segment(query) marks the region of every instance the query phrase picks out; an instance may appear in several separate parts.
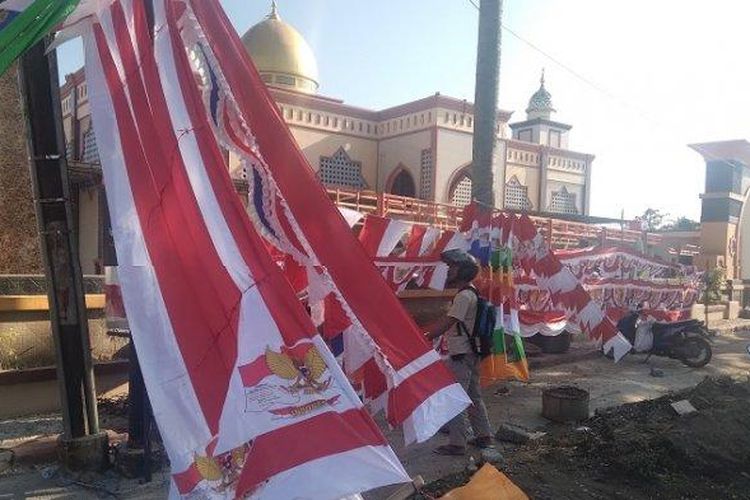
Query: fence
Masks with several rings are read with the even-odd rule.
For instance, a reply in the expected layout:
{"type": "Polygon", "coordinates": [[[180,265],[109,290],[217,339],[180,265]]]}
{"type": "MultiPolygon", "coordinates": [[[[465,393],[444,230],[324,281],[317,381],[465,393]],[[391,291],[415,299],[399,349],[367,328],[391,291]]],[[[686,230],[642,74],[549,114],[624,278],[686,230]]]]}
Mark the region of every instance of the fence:
{"type": "MultiPolygon", "coordinates": [[[[389,194],[381,194],[374,192],[337,189],[328,189],[329,196],[337,205],[355,210],[363,213],[405,220],[415,223],[429,225],[447,229],[456,229],[461,222],[462,208],[458,206],[389,194]]],[[[598,225],[531,215],[531,219],[553,248],[573,248],[598,244],[606,246],[615,244],[632,246],[640,242],[646,247],[661,245],[662,237],[658,234],[622,228],[613,229],[598,225]]]]}

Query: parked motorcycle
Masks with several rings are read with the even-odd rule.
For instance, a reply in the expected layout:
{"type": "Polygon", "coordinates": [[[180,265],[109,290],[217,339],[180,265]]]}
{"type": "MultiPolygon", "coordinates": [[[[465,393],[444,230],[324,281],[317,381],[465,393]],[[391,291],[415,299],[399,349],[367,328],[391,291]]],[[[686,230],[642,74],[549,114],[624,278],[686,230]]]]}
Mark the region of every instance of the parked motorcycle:
{"type": "Polygon", "coordinates": [[[712,351],[709,334],[703,322],[694,319],[668,323],[640,322],[640,310],[635,310],[625,315],[617,324],[617,328],[629,341],[633,345],[643,344],[641,335],[652,335],[653,341],[647,350],[633,351],[639,353],[648,354],[646,361],[653,355],[677,359],[687,366],[694,368],[699,368],[708,364],[712,357],[712,351]]]}

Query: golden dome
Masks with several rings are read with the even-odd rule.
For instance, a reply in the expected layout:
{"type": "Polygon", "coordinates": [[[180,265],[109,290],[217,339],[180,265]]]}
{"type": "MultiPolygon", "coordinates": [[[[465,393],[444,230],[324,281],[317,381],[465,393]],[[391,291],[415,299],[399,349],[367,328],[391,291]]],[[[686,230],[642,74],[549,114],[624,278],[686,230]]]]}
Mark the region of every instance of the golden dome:
{"type": "Polygon", "coordinates": [[[266,83],[272,86],[309,93],[315,93],[318,88],[318,71],[317,64],[313,51],[297,30],[279,18],[274,0],[271,12],[263,21],[250,28],[242,38],[243,43],[249,53],[261,76],[266,83]]]}

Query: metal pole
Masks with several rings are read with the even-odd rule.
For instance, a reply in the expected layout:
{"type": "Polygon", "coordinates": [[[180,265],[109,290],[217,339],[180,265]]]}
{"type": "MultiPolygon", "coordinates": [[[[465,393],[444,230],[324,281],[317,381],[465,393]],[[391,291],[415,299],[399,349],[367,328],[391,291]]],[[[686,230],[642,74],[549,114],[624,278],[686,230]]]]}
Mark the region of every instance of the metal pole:
{"type": "Polygon", "coordinates": [[[472,180],[472,198],[488,207],[495,207],[493,164],[497,138],[497,107],[500,64],[502,0],[480,0],[474,116],[475,123],[473,141],[472,180]]]}
{"type": "Polygon", "coordinates": [[[21,89],[26,108],[32,185],[47,283],[52,334],[56,348],[57,370],[64,424],[63,440],[69,441],[98,434],[99,429],[87,318],[80,265],[77,253],[77,237],[72,230],[72,214],[63,136],[56,55],[54,51],[45,56],[47,42],[39,42],[22,58],[20,71],[21,89]]]}

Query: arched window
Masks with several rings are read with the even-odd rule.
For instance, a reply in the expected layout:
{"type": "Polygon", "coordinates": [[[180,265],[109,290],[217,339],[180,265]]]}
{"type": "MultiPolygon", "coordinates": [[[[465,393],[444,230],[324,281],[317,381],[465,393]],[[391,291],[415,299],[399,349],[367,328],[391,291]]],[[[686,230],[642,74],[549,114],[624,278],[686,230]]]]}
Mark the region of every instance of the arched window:
{"type": "Polygon", "coordinates": [[[399,171],[393,179],[390,186],[389,192],[392,194],[408,197],[416,197],[416,186],[412,175],[404,168],[400,166],[399,171]]]}
{"type": "Polygon", "coordinates": [[[458,175],[452,186],[450,194],[451,203],[456,206],[463,207],[470,204],[472,200],[472,180],[468,172],[465,171],[458,175]]]}

